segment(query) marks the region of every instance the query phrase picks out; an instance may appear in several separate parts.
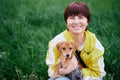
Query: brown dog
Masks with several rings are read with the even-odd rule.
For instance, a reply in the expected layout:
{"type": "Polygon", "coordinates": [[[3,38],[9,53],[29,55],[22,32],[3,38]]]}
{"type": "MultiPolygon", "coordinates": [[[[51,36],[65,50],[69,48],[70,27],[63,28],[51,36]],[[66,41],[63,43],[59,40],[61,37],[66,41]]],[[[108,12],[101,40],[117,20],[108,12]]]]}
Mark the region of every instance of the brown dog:
{"type": "Polygon", "coordinates": [[[63,42],[59,42],[56,46],[59,52],[60,52],[60,56],[59,61],[54,73],[53,77],[54,79],[58,77],[59,75],[60,77],[59,72],[60,67],[61,68],[65,68],[63,69],[67,68],[67,67],[70,63],[70,62],[74,55],[75,56],[74,54],[76,49],[75,47],[75,43],[66,41],[61,41],[63,42]]]}

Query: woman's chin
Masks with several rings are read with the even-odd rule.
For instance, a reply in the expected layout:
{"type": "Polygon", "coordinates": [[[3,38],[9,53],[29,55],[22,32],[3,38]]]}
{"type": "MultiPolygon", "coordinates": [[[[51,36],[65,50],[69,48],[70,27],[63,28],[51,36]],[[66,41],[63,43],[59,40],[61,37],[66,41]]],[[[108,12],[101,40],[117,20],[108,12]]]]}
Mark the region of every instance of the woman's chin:
{"type": "Polygon", "coordinates": [[[74,30],[73,33],[75,34],[79,34],[83,32],[82,30],[74,30]]]}

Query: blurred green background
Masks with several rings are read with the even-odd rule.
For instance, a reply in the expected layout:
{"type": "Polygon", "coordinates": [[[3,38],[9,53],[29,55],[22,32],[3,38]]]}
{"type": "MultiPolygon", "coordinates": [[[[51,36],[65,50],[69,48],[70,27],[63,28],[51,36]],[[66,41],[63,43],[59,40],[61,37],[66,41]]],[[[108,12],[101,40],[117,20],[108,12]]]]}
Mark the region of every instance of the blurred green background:
{"type": "MultiPolygon", "coordinates": [[[[66,25],[63,18],[63,14],[65,9],[70,2],[75,1],[75,0],[0,0],[0,80],[47,80],[48,78],[47,71],[47,67],[45,63],[46,52],[47,52],[48,47],[48,43],[54,36],[58,34],[65,29],[66,29],[66,25]]],[[[87,3],[89,7],[91,14],[91,21],[89,25],[89,30],[94,33],[95,33],[97,37],[101,42],[105,48],[104,61],[105,59],[105,69],[107,73],[107,74],[104,78],[104,80],[120,80],[120,33],[119,35],[120,27],[120,0],[76,0],[77,1],[83,1],[87,3]]]]}

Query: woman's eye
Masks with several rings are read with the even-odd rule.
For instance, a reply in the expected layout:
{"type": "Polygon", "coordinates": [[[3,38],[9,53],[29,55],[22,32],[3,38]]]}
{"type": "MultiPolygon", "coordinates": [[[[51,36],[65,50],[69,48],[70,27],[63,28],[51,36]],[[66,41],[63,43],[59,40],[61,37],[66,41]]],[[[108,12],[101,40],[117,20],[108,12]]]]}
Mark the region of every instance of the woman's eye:
{"type": "Polygon", "coordinates": [[[82,19],[83,17],[84,16],[79,16],[79,19],[82,19]]]}
{"type": "Polygon", "coordinates": [[[79,19],[82,19],[84,17],[80,16],[79,15],[79,19]]]}
{"type": "Polygon", "coordinates": [[[69,19],[74,19],[76,17],[70,16],[69,19]]]}

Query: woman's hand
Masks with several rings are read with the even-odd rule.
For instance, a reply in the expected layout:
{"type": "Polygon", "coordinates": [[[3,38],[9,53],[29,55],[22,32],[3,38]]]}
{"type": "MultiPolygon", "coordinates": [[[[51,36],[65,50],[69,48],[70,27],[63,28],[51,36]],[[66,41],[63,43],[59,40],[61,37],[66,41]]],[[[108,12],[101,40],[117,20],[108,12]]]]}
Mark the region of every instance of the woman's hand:
{"type": "Polygon", "coordinates": [[[65,68],[60,68],[59,70],[59,74],[62,75],[68,74],[69,73],[76,69],[78,66],[78,62],[75,56],[73,56],[73,57],[70,62],[70,64],[66,67],[68,68],[63,69],[65,68]]]}
{"type": "Polygon", "coordinates": [[[78,64],[80,70],[82,70],[83,67],[82,64],[78,64]]]}
{"type": "Polygon", "coordinates": [[[67,72],[66,69],[60,68],[59,70],[59,74],[62,75],[68,74],[65,72],[67,72]]]}

